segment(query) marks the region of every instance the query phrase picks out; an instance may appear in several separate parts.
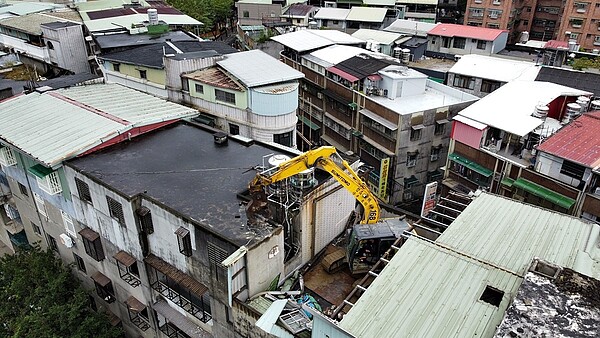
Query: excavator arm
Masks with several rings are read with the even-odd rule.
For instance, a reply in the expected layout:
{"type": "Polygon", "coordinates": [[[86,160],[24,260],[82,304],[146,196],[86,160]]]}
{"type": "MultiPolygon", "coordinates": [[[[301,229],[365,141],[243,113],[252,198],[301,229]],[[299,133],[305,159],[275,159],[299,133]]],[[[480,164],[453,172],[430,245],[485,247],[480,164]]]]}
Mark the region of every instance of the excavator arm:
{"type": "Polygon", "coordinates": [[[249,189],[251,200],[246,209],[248,219],[252,221],[260,214],[266,217],[270,216],[268,210],[268,203],[265,188],[269,185],[278,182],[302,172],[313,167],[317,167],[326,171],[332,176],[359,201],[364,210],[362,217],[361,223],[366,224],[375,223],[379,221],[380,213],[380,208],[376,198],[371,192],[368,187],[350,166],[346,161],[341,158],[334,147],[328,146],[323,146],[306,152],[281,164],[273,169],[257,174],[250,184],[249,189]]]}

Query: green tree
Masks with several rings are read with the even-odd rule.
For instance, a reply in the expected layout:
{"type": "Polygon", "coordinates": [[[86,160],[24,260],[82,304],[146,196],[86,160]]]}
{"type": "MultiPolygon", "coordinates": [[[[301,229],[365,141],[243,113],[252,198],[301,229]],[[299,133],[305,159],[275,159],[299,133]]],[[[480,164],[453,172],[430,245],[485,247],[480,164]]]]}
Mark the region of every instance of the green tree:
{"type": "Polygon", "coordinates": [[[37,247],[25,249],[14,255],[6,255],[0,259],[0,336],[18,338],[22,337],[53,338],[73,337],[78,338],[111,338],[122,337],[122,330],[111,326],[106,316],[100,313],[95,312],[90,308],[88,295],[79,282],[71,273],[69,267],[64,265],[61,260],[55,257],[51,251],[43,251],[37,247]]]}
{"type": "Polygon", "coordinates": [[[187,15],[201,21],[204,25],[204,32],[218,32],[220,27],[226,23],[229,18],[233,16],[233,0],[167,0],[168,4],[180,10],[187,15]]]}
{"type": "Polygon", "coordinates": [[[573,60],[572,67],[577,70],[582,70],[586,68],[600,69],[600,58],[588,59],[590,58],[583,57],[582,58],[578,58],[573,60]]]}

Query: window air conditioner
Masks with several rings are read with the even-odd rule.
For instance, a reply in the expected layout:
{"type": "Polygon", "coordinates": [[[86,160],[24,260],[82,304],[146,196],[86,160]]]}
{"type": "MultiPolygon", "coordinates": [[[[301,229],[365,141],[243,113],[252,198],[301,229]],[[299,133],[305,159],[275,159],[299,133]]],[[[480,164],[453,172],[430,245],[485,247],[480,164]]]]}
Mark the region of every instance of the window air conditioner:
{"type": "Polygon", "coordinates": [[[68,235],[64,233],[59,236],[60,237],[60,241],[65,247],[69,248],[73,247],[74,244],[72,238],[68,235]]]}

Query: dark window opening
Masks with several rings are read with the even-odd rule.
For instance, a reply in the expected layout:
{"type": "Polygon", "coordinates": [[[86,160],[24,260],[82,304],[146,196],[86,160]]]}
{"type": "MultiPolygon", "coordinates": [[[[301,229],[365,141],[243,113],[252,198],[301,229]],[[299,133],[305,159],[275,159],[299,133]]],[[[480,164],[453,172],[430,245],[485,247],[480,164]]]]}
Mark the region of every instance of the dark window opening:
{"type": "Polygon", "coordinates": [[[120,251],[114,255],[115,260],[116,260],[120,278],[126,282],[133,287],[137,287],[141,284],[139,271],[138,266],[136,259],[124,251],[120,251]]]}
{"type": "Polygon", "coordinates": [[[82,241],[83,241],[86,254],[94,259],[94,260],[99,261],[103,260],[105,257],[102,245],[99,234],[92,230],[88,228],[83,228],[79,233],[82,237],[82,241]]]}
{"type": "Polygon", "coordinates": [[[183,77],[181,77],[182,88],[182,92],[183,91],[189,92],[189,86],[188,79],[183,77]]]}
{"type": "Polygon", "coordinates": [[[92,203],[91,195],[88,184],[77,178],[75,178],[76,187],[80,198],[83,201],[87,202],[92,203]]]}
{"type": "Polygon", "coordinates": [[[455,37],[453,43],[453,47],[456,48],[460,49],[464,49],[466,44],[466,39],[464,38],[459,38],[455,37]]]}
{"type": "Polygon", "coordinates": [[[120,64],[118,63],[113,63],[113,70],[116,72],[120,72],[120,64]]]}
{"type": "Polygon", "coordinates": [[[110,216],[118,221],[120,225],[125,225],[125,223],[123,211],[121,203],[120,203],[114,199],[108,196],[106,196],[108,206],[109,210],[110,216]]]}
{"type": "Polygon", "coordinates": [[[110,279],[100,272],[96,272],[92,277],[94,281],[96,291],[99,297],[108,303],[113,303],[116,299],[112,283],[110,279]]]}
{"type": "Polygon", "coordinates": [[[59,251],[58,248],[56,240],[52,236],[48,235],[47,234],[47,239],[48,245],[50,249],[57,252],[59,251]]]}
{"type": "Polygon", "coordinates": [[[152,216],[150,210],[146,207],[142,207],[136,210],[141,227],[146,234],[152,234],[154,231],[152,216]]]}
{"type": "Polygon", "coordinates": [[[239,126],[235,124],[229,123],[229,130],[231,135],[239,135],[240,131],[239,126]]]}
{"type": "Polygon", "coordinates": [[[204,89],[203,85],[199,84],[195,84],[195,89],[196,93],[202,94],[204,93],[204,89]]]}
{"type": "Polygon", "coordinates": [[[437,135],[443,135],[445,131],[445,123],[436,123],[435,125],[434,134],[437,135]]]}
{"type": "Polygon", "coordinates": [[[585,167],[582,166],[573,162],[568,161],[564,160],[562,165],[561,168],[560,173],[570,177],[575,178],[581,180],[583,177],[585,171],[585,167]]]}
{"type": "Polygon", "coordinates": [[[139,74],[141,79],[147,79],[147,71],[145,70],[139,70],[139,74]]]}
{"type": "Polygon", "coordinates": [[[235,95],[236,94],[217,89],[215,89],[215,99],[222,102],[234,104],[236,103],[235,96],[235,95]]]}
{"type": "Polygon", "coordinates": [[[54,48],[54,47],[51,41],[47,41],[47,45],[48,49],[53,50],[54,48]]]}
{"type": "Polygon", "coordinates": [[[19,189],[21,194],[25,196],[29,196],[27,188],[22,184],[20,183],[18,183],[19,189]]]}
{"type": "Polygon", "coordinates": [[[147,307],[133,296],[130,296],[125,303],[127,306],[129,318],[131,322],[141,330],[145,331],[150,328],[150,324],[147,307]]]}
{"type": "Polygon", "coordinates": [[[479,300],[483,301],[494,306],[498,307],[500,304],[504,295],[504,292],[502,291],[489,286],[486,286],[486,287],[479,300]]]}
{"type": "Polygon", "coordinates": [[[41,235],[41,228],[36,224],[32,222],[31,221],[31,225],[33,229],[34,233],[38,234],[36,235],[41,235]]]}
{"type": "Polygon", "coordinates": [[[190,234],[189,230],[186,229],[182,227],[180,227],[174,232],[177,236],[179,249],[180,253],[188,257],[192,255],[191,237],[190,234]]]}
{"type": "Polygon", "coordinates": [[[77,266],[78,270],[84,273],[87,273],[84,261],[80,256],[74,253],[73,252],[73,256],[75,261],[75,265],[77,266]]]}
{"type": "Polygon", "coordinates": [[[291,147],[292,145],[292,132],[285,132],[287,133],[278,134],[274,134],[273,137],[273,141],[276,143],[286,146],[291,147]]]}

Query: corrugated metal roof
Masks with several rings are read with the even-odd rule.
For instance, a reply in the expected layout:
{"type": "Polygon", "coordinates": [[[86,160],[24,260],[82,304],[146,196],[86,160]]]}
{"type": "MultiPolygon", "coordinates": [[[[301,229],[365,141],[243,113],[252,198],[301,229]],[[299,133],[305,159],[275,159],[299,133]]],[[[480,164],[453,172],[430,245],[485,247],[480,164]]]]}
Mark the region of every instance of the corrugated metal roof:
{"type": "Polygon", "coordinates": [[[0,21],[0,26],[9,28],[34,35],[41,35],[42,31],[39,25],[43,24],[60,21],[65,21],[58,18],[52,17],[37,13],[31,14],[9,18],[4,19],[0,21]]]}
{"type": "Polygon", "coordinates": [[[471,38],[488,41],[493,41],[499,36],[503,33],[508,33],[504,30],[481,27],[460,25],[456,24],[439,24],[427,33],[430,35],[433,35],[451,37],[458,37],[471,38]]]}
{"type": "Polygon", "coordinates": [[[13,145],[49,167],[56,167],[64,160],[78,155],[106,141],[135,127],[191,116],[198,113],[195,110],[176,104],[115,84],[100,84],[76,87],[43,93],[34,93],[18,96],[0,103],[0,138],[13,145]],[[32,137],[32,135],[44,135],[43,138],[32,137]]]}
{"type": "MultiPolygon", "coordinates": [[[[147,14],[136,14],[114,17],[93,20],[89,19],[88,13],[80,13],[82,17],[83,21],[90,32],[99,32],[131,27],[134,24],[138,24],[148,20],[147,14]]],[[[164,22],[169,25],[186,25],[199,26],[204,24],[189,16],[182,14],[159,14],[159,20],[164,22]]]]}
{"type": "Polygon", "coordinates": [[[252,87],[300,79],[304,77],[304,74],[283,63],[263,52],[259,50],[249,51],[231,54],[227,55],[224,60],[219,61],[216,63],[235,77],[241,82],[248,87],[252,87]]]}
{"type": "Polygon", "coordinates": [[[489,194],[484,194],[476,198],[439,238],[437,242],[453,248],[465,254],[499,266],[523,276],[533,258],[538,257],[545,260],[563,267],[572,267],[577,256],[585,250],[592,227],[598,227],[576,218],[489,194]]]}
{"type": "Polygon", "coordinates": [[[299,52],[313,50],[336,44],[352,45],[356,45],[366,42],[363,40],[355,38],[348,34],[335,30],[302,30],[272,37],[271,39],[289,48],[299,52]]]}
{"type": "Polygon", "coordinates": [[[16,3],[10,3],[5,6],[0,7],[0,14],[5,13],[9,13],[18,16],[50,10],[57,8],[64,7],[63,5],[59,5],[50,3],[23,2],[18,2],[16,3]]]}
{"type": "Polygon", "coordinates": [[[532,62],[508,59],[498,57],[472,54],[461,56],[458,62],[448,71],[451,73],[464,75],[504,82],[508,82],[516,79],[533,81],[537,76],[541,67],[532,62]]]}
{"type": "Polygon", "coordinates": [[[396,337],[400,332],[402,337],[490,337],[503,318],[503,314],[510,302],[509,294],[516,291],[520,282],[518,277],[505,271],[497,269],[418,238],[410,238],[341,321],[340,326],[358,338],[377,337],[396,337]],[[499,307],[478,300],[487,285],[506,292],[499,307]]]}
{"type": "Polygon", "coordinates": [[[600,257],[594,243],[598,240],[598,225],[590,224],[575,218],[493,195],[484,193],[473,201],[440,237],[435,243],[414,237],[410,237],[340,323],[341,327],[357,337],[396,337],[400,331],[405,337],[488,337],[493,335],[511,301],[515,296],[533,258],[537,257],[561,266],[586,270],[586,274],[597,277],[600,271],[597,263],[600,257]],[[479,300],[487,285],[504,292],[498,307],[479,300]]]}
{"type": "Polygon", "coordinates": [[[519,136],[524,136],[542,124],[542,120],[531,116],[536,106],[541,104],[546,105],[558,97],[563,96],[571,96],[590,95],[591,93],[547,82],[531,81],[511,81],[463,110],[459,114],[481,123],[500,129],[519,136]]]}
{"type": "Polygon", "coordinates": [[[399,19],[393,22],[390,26],[384,28],[385,31],[394,32],[412,35],[425,37],[429,31],[436,27],[438,24],[423,22],[409,20],[399,19]]]}
{"type": "Polygon", "coordinates": [[[335,8],[322,8],[315,14],[314,18],[317,19],[338,20],[341,21],[345,20],[348,15],[350,11],[350,9],[335,8]]]}
{"type": "MultiPolygon", "coordinates": [[[[395,2],[399,5],[404,4],[416,4],[433,5],[437,5],[439,1],[435,0],[400,0],[395,2]]],[[[410,14],[415,14],[415,12],[410,12],[410,14]]]]}
{"type": "Polygon", "coordinates": [[[348,21],[374,22],[382,23],[385,18],[387,12],[387,8],[363,7],[354,6],[351,9],[346,19],[348,21]]]}
{"type": "Polygon", "coordinates": [[[313,52],[308,55],[304,55],[303,58],[320,65],[324,67],[329,67],[339,63],[343,61],[353,57],[359,54],[368,53],[365,49],[357,47],[352,46],[338,45],[333,45],[328,47],[317,50],[313,52]]]}
{"type": "Polygon", "coordinates": [[[397,33],[387,32],[379,30],[367,29],[360,29],[351,35],[352,36],[366,41],[369,40],[373,40],[380,43],[387,45],[391,45],[403,35],[397,33]]]}
{"type": "Polygon", "coordinates": [[[363,0],[363,5],[370,5],[389,6],[393,6],[396,4],[396,0],[363,0]]]}
{"type": "Polygon", "coordinates": [[[600,110],[592,113],[587,113],[577,118],[576,120],[565,126],[538,146],[538,151],[545,152],[570,161],[578,163],[590,168],[595,168],[600,166],[600,138],[597,136],[600,135],[600,110]]]}

